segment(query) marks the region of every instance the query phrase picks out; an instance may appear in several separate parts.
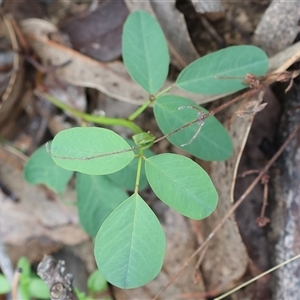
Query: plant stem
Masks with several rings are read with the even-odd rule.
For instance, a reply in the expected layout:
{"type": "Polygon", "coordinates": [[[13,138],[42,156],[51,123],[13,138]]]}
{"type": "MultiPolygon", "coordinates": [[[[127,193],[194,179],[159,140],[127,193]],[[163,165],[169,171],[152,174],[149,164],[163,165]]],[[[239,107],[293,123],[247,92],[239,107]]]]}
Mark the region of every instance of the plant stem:
{"type": "Polygon", "coordinates": [[[175,84],[173,84],[162,91],[155,96],[153,101],[150,99],[140,107],[132,114],[129,116],[128,120],[131,121],[132,121],[142,113],[145,109],[149,107],[154,100],[163,95],[169,91],[175,84]]]}
{"type": "Polygon", "coordinates": [[[139,150],[139,156],[138,160],[137,173],[135,187],[134,193],[138,194],[139,185],[141,174],[142,163],[143,157],[143,150],[141,147],[139,150]]]}
{"type": "Polygon", "coordinates": [[[71,113],[75,116],[84,120],[84,121],[91,122],[96,124],[105,125],[115,125],[124,127],[128,128],[137,134],[143,132],[142,129],[131,121],[126,119],[118,118],[108,118],[104,116],[94,116],[77,110],[63,103],[54,97],[48,94],[38,91],[37,94],[42,97],[46,99],[54,105],[59,108],[65,111],[67,111],[71,113]]]}
{"type": "Polygon", "coordinates": [[[174,84],[171,85],[156,95],[155,94],[155,99],[156,99],[163,95],[169,91],[170,91],[172,87],[176,86],[175,82],[174,84]]]}
{"type": "Polygon", "coordinates": [[[127,118],[129,119],[127,120],[132,121],[141,114],[144,110],[150,106],[151,102],[151,100],[149,100],[146,102],[141,106],[132,114],[127,118]]]}

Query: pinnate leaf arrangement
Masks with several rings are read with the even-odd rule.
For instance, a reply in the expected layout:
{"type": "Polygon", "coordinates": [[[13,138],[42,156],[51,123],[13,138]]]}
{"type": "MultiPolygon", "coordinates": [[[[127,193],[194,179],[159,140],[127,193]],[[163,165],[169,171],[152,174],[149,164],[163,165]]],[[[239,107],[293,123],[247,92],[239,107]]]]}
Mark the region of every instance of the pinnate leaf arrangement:
{"type": "MultiPolygon", "coordinates": [[[[185,216],[197,220],[205,218],[215,210],[218,200],[218,195],[212,182],[205,170],[192,160],[184,156],[170,153],[155,155],[149,148],[160,139],[138,129],[134,133],[133,140],[126,140],[111,130],[98,127],[78,127],[59,132],[50,143],[38,149],[31,157],[25,167],[24,174],[27,181],[33,184],[42,183],[58,193],[63,192],[72,175],[76,171],[76,189],[80,223],[87,233],[95,238],[94,255],[99,269],[108,282],[120,288],[135,288],[145,285],[156,277],[162,266],[165,254],[166,240],[163,230],[155,214],[138,193],[149,184],[158,198],[173,209],[185,216]]],[[[232,154],[232,142],[224,127],[214,116],[210,116],[206,110],[191,100],[169,93],[173,86],[197,94],[220,94],[242,90],[248,86],[238,77],[243,77],[247,74],[265,75],[269,63],[266,54],[259,48],[249,45],[233,46],[202,57],[184,68],[173,85],[161,90],[167,78],[170,60],[166,39],[157,21],[145,11],[137,11],[130,14],[124,25],[122,40],[122,50],[124,63],[130,76],[149,94],[149,100],[127,119],[133,122],[135,118],[153,103],[155,119],[164,136],[175,146],[202,160],[213,161],[226,160],[232,154]]]]}

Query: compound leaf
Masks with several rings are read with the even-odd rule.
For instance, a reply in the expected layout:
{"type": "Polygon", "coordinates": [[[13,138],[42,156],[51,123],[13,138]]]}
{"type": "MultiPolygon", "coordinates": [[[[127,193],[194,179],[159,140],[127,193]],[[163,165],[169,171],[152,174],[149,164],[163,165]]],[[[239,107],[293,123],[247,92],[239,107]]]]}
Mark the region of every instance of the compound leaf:
{"type": "Polygon", "coordinates": [[[149,14],[143,11],[137,11],[130,14],[124,25],[122,40],[122,51],[124,63],[130,76],[150,94],[153,94],[159,90],[163,85],[167,77],[170,60],[166,40],[162,31],[162,30],[156,20],[149,14]]]}
{"type": "Polygon", "coordinates": [[[26,164],[24,170],[24,176],[27,182],[34,185],[37,184],[43,184],[54,191],[60,193],[65,190],[66,186],[73,174],[73,172],[62,168],[55,164],[50,155],[46,150],[45,144],[34,152],[29,159],[26,164]]]}
{"type": "Polygon", "coordinates": [[[108,281],[119,288],[135,288],[144,285],[156,277],[162,266],[165,250],[165,236],[161,226],[157,218],[150,208],[138,194],[134,194],[114,210],[108,217],[100,228],[95,241],[95,247],[94,252],[97,265],[101,272],[108,281]]]}
{"type": "Polygon", "coordinates": [[[51,144],[51,154],[54,162],[63,168],[92,175],[102,175],[115,172],[123,168],[131,162],[134,157],[134,153],[126,141],[113,131],[107,129],[95,127],[79,127],[61,131],[55,136],[51,144]]]}
{"type": "Polygon", "coordinates": [[[181,155],[171,154],[161,154],[148,158],[146,161],[145,168],[147,177],[150,185],[156,195],[165,203],[183,215],[193,219],[200,220],[210,215],[215,210],[218,200],[218,195],[214,186],[209,176],[200,166],[190,159],[181,155]]]}
{"type": "Polygon", "coordinates": [[[95,237],[100,227],[109,214],[121,204],[128,196],[126,192],[116,185],[108,178],[105,176],[95,176],[78,173],[76,175],[76,185],[77,201],[80,223],[88,234],[95,237]]]}
{"type": "Polygon", "coordinates": [[[249,73],[257,76],[266,74],[268,66],[268,57],[262,49],[251,45],[240,45],[226,48],[210,54],[196,60],[182,70],[177,79],[176,84],[179,88],[198,94],[219,94],[238,91],[247,87],[247,85],[243,83],[243,77],[249,73]],[[225,78],[227,77],[238,77],[236,78],[225,78]]]}
{"type": "MultiPolygon", "coordinates": [[[[181,146],[184,144],[189,143],[197,131],[199,127],[198,123],[193,124],[169,136],[168,140],[176,146],[201,159],[211,161],[218,161],[227,159],[232,153],[233,149],[231,139],[222,124],[214,117],[210,115],[204,122],[204,124],[196,138],[189,144],[185,146],[181,146]]],[[[175,130],[196,119],[198,111],[196,109],[185,107],[186,106],[194,106],[199,108],[202,112],[207,113],[205,109],[199,106],[191,100],[182,97],[171,95],[166,95],[156,99],[154,106],[154,114],[159,127],[164,134],[167,134],[175,130]],[[183,109],[177,109],[181,107],[183,109]]]]}

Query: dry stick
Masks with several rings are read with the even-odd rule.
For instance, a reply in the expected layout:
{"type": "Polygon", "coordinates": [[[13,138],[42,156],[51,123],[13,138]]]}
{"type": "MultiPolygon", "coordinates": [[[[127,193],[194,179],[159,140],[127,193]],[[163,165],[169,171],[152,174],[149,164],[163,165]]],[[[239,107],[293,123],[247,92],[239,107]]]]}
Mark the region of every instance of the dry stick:
{"type": "Polygon", "coordinates": [[[285,71],[286,70],[293,64],[300,59],[300,51],[298,51],[291,57],[289,57],[287,61],[274,71],[276,73],[280,73],[285,71]]]}
{"type": "Polygon", "coordinates": [[[214,115],[224,109],[238,101],[244,98],[249,97],[249,98],[253,96],[253,95],[260,90],[257,89],[250,89],[250,90],[235,98],[227,102],[226,102],[220,106],[212,110],[209,114],[210,116],[214,115]]]}
{"type": "Polygon", "coordinates": [[[264,187],[263,196],[263,202],[260,215],[256,220],[256,223],[261,227],[265,226],[266,224],[270,222],[270,219],[265,216],[265,211],[268,204],[268,191],[269,175],[265,174],[262,178],[262,180],[261,180],[264,187]]]}
{"type": "Polygon", "coordinates": [[[4,16],[4,22],[9,34],[10,39],[13,51],[16,53],[14,53],[13,64],[13,69],[14,71],[11,76],[5,91],[0,99],[3,102],[7,100],[10,95],[12,91],[17,77],[17,73],[16,70],[18,70],[20,66],[20,57],[18,53],[19,49],[17,39],[14,33],[13,24],[13,18],[10,16],[4,16]]]}
{"type": "Polygon", "coordinates": [[[17,268],[14,274],[12,285],[12,300],[17,299],[19,299],[19,295],[18,288],[19,284],[20,276],[22,272],[22,269],[18,268],[17,268]]]}
{"type": "Polygon", "coordinates": [[[206,245],[203,249],[197,262],[195,267],[194,268],[194,282],[196,285],[197,281],[197,278],[200,277],[200,268],[199,270],[202,261],[208,249],[209,244],[206,244],[206,245]]]}
{"type": "Polygon", "coordinates": [[[290,259],[264,272],[255,277],[240,285],[227,292],[220,296],[216,298],[213,299],[215,300],[219,300],[223,299],[228,296],[239,290],[255,281],[260,278],[270,273],[287,264],[295,260],[300,258],[300,254],[298,254],[290,259]]]}
{"type": "Polygon", "coordinates": [[[258,170],[250,170],[243,172],[244,173],[238,175],[237,177],[240,178],[242,178],[248,175],[254,174],[258,174],[261,172],[258,170]]]}
{"type": "Polygon", "coordinates": [[[26,54],[29,54],[30,52],[30,48],[27,41],[26,40],[20,28],[13,18],[9,15],[11,23],[15,32],[16,37],[17,37],[19,42],[21,46],[21,47],[26,54]]]}
{"type": "Polygon", "coordinates": [[[247,189],[241,197],[236,201],[232,207],[226,214],[220,222],[212,231],[207,238],[202,244],[187,260],[171,279],[156,295],[152,300],[157,300],[160,295],[170,286],[188,265],[195,256],[201,252],[203,248],[207,245],[212,238],[219,230],[227,220],[244,200],[249,194],[265,174],[267,171],[278,158],[300,129],[300,123],[293,131],[284,143],[272,158],[260,172],[259,174],[252,183],[247,189]]]}

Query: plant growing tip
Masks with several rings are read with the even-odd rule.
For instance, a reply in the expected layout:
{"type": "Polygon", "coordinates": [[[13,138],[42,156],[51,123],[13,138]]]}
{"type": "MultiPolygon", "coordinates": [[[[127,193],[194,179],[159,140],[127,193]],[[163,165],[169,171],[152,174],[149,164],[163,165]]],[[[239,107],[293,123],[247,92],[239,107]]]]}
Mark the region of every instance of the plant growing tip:
{"type": "Polygon", "coordinates": [[[144,150],[149,148],[153,145],[155,140],[155,136],[151,134],[149,133],[151,132],[145,132],[137,134],[132,137],[136,145],[140,148],[144,150]]]}

